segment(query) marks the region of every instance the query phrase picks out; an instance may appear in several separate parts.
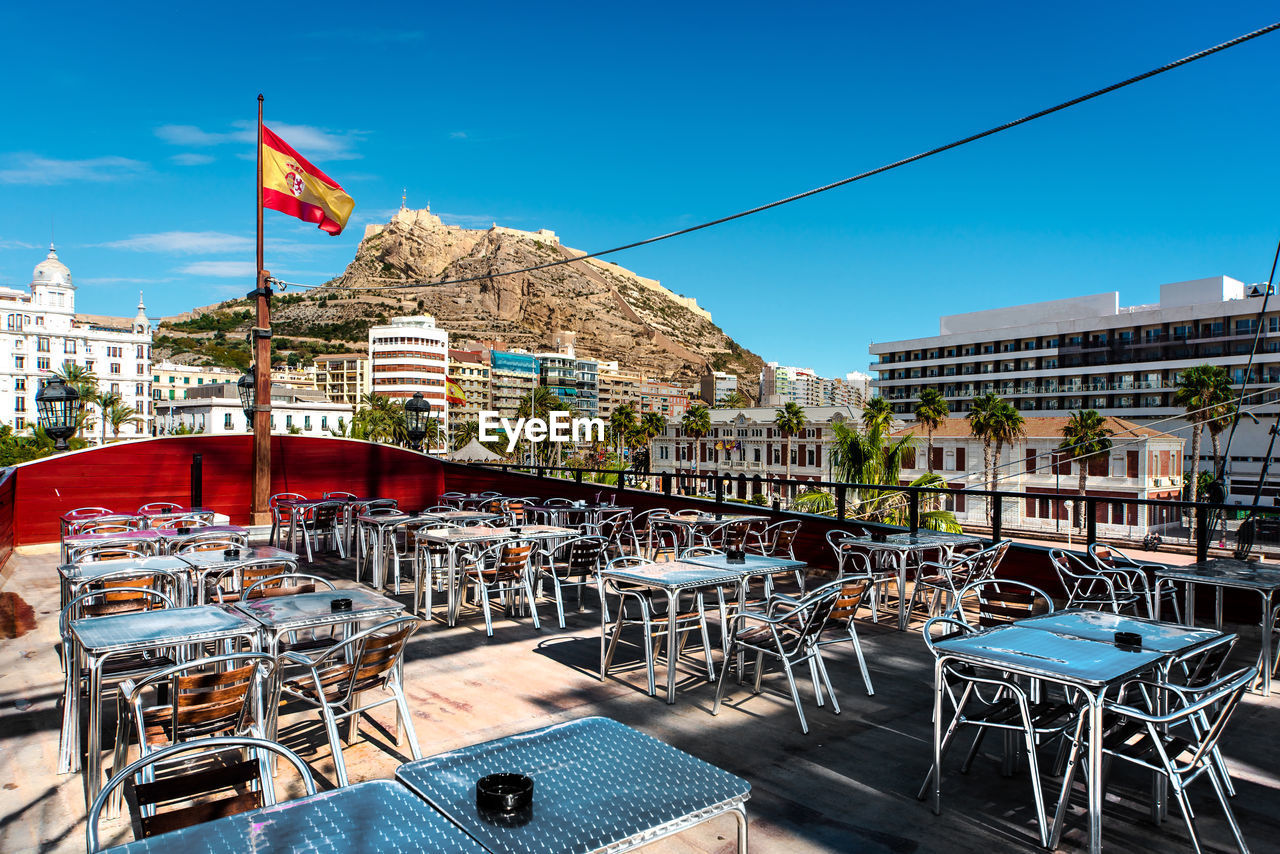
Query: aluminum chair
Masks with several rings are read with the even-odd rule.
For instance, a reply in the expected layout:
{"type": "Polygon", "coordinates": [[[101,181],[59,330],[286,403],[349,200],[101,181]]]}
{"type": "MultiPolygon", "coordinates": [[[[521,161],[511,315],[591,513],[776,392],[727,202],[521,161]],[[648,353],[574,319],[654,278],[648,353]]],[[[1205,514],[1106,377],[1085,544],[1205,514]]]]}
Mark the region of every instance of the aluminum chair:
{"type": "MultiPolygon", "coordinates": [[[[840,714],[838,701],[821,656],[818,640],[825,628],[844,586],[844,580],[837,580],[820,586],[799,600],[779,594],[770,598],[763,612],[743,611],[733,616],[729,624],[730,644],[724,667],[720,673],[712,714],[718,714],[724,693],[730,662],[744,653],[755,653],[755,678],[753,692],[759,694],[765,656],[778,659],[783,667],[803,732],[807,734],[808,729],[793,671],[797,665],[808,664],[819,708],[824,705],[823,685],[830,696],[833,713],[840,714]]],[[[737,669],[739,682],[743,675],[743,668],[740,660],[737,669]]]]}
{"type": "Polygon", "coordinates": [[[228,604],[240,601],[250,587],[261,581],[283,575],[297,573],[297,560],[270,558],[241,563],[219,570],[207,572],[203,579],[202,602],[216,601],[220,604],[228,604]]]}
{"type": "MultiPolygon", "coordinates": [[[[1140,593],[1131,591],[1123,579],[1118,581],[1114,574],[1101,571],[1070,552],[1060,549],[1051,549],[1048,554],[1051,563],[1068,595],[1067,608],[1086,608],[1098,610],[1108,609],[1118,614],[1124,609],[1135,609],[1142,597],[1140,593]]],[[[1143,605],[1149,604],[1143,599],[1143,605]]]]}
{"type": "Polygon", "coordinates": [[[633,546],[632,554],[641,555],[646,555],[652,547],[652,536],[655,532],[652,521],[655,516],[662,515],[670,515],[671,511],[666,508],[655,508],[632,514],[630,520],[630,530],[627,534],[633,546]]]}
{"type": "Polygon", "coordinates": [[[348,551],[357,553],[357,581],[361,568],[361,560],[367,555],[367,546],[358,522],[358,517],[362,515],[388,515],[400,511],[397,499],[375,498],[362,502],[346,502],[343,511],[343,523],[345,527],[345,538],[348,551]]]}
{"type": "Polygon", "coordinates": [[[73,521],[68,524],[67,536],[79,535],[113,533],[125,533],[142,529],[146,527],[145,519],[132,515],[113,514],[93,517],[88,519],[73,521]]]}
{"type": "MultiPolygon", "coordinates": [[[[648,693],[653,697],[656,693],[655,664],[665,638],[668,659],[671,664],[680,656],[689,633],[697,631],[700,636],[709,679],[716,678],[702,595],[697,590],[685,591],[689,598],[680,595],[675,602],[675,614],[668,613],[668,598],[649,587],[634,586],[597,576],[604,623],[614,622],[614,629],[602,651],[601,664],[601,679],[606,678],[611,667],[623,629],[632,626],[641,627],[643,639],[642,646],[646,668],[648,693]],[[616,597],[617,619],[611,621],[608,596],[616,597]]],[[[648,565],[655,562],[639,556],[623,556],[609,561],[607,568],[616,568],[648,565]]]]}
{"type": "MultiPolygon", "coordinates": [[[[1242,669],[1213,681],[1194,697],[1167,683],[1135,680],[1124,687],[1141,687],[1138,706],[1125,701],[1124,688],[1116,701],[1104,700],[1104,712],[1117,720],[1103,738],[1104,760],[1118,760],[1139,766],[1166,778],[1182,815],[1195,851],[1202,851],[1186,789],[1202,775],[1210,780],[1239,850],[1243,854],[1249,851],[1231,807],[1214,755],[1217,743],[1242,697],[1257,677],[1257,670],[1253,667],[1242,669]]],[[[1072,740],[1069,763],[1057,809],[1053,837],[1045,844],[1057,847],[1077,765],[1082,765],[1082,728],[1078,725],[1072,740]]]]}
{"type": "Polygon", "coordinates": [[[275,787],[268,755],[275,754],[285,758],[298,772],[308,796],[317,793],[314,780],[307,766],[297,755],[280,744],[262,739],[243,737],[215,737],[172,745],[144,756],[118,771],[101,790],[89,810],[87,820],[87,849],[90,854],[103,850],[99,826],[101,815],[109,802],[117,798],[116,790],[132,783],[135,797],[144,813],[137,838],[146,838],[221,817],[276,804],[275,787]],[[148,783],[135,781],[138,776],[154,777],[154,770],[182,756],[188,756],[185,766],[196,765],[198,769],[181,774],[167,774],[161,779],[148,783]],[[231,750],[248,750],[253,757],[230,765],[224,762],[214,763],[208,761],[231,750]],[[186,808],[160,809],[201,796],[228,791],[217,800],[186,808]]]}
{"type": "Polygon", "coordinates": [[[333,491],[329,492],[323,492],[321,496],[322,500],[353,500],[358,497],[354,493],[343,491],[333,491]]]}
{"type": "Polygon", "coordinates": [[[67,563],[74,563],[146,557],[156,555],[156,543],[152,541],[133,541],[129,542],[109,542],[89,543],[67,547],[67,563]]]}
{"type": "Polygon", "coordinates": [[[537,567],[535,574],[540,583],[545,580],[551,584],[560,628],[565,628],[564,605],[564,592],[566,588],[577,588],[577,609],[582,610],[582,591],[587,586],[597,587],[597,576],[606,558],[607,540],[601,537],[583,536],[564,541],[550,549],[539,549],[538,553],[544,560],[537,567]]]}
{"type": "Polygon", "coordinates": [[[907,613],[913,613],[918,600],[926,601],[926,614],[931,617],[936,615],[939,604],[945,600],[944,612],[950,610],[956,600],[959,589],[971,583],[994,578],[1012,542],[1011,540],[1003,540],[976,553],[957,560],[944,562],[923,562],[918,569],[907,613]]]}
{"type": "Polygon", "coordinates": [[[344,504],[335,501],[322,503],[310,506],[300,516],[298,520],[306,550],[308,563],[313,561],[313,551],[319,551],[322,540],[328,539],[330,547],[338,552],[339,556],[344,559],[346,555],[341,515],[344,504]]]}
{"type": "Polygon", "coordinates": [[[252,583],[243,590],[243,600],[249,600],[315,592],[318,584],[331,591],[337,589],[332,582],[322,577],[310,574],[292,572],[272,575],[252,583]]]}
{"type": "Polygon", "coordinates": [[[191,515],[166,519],[164,525],[165,529],[194,528],[212,527],[212,523],[206,518],[200,515],[191,515]]]}
{"type": "Polygon", "coordinates": [[[436,530],[462,528],[460,524],[436,520],[418,528],[413,534],[414,547],[413,566],[415,582],[414,601],[412,606],[416,612],[420,605],[424,610],[418,612],[428,616],[432,615],[434,593],[440,590],[448,581],[448,571],[449,546],[419,537],[418,532],[424,529],[436,530]],[[423,593],[419,602],[419,588],[423,593]]]}
{"type": "Polygon", "coordinates": [[[532,540],[511,540],[486,547],[474,552],[463,552],[457,557],[466,583],[473,588],[484,616],[487,636],[492,637],[493,633],[491,609],[492,603],[491,596],[496,592],[511,610],[518,595],[522,594],[529,605],[535,629],[541,629],[531,581],[531,562],[539,543],[532,540]]]}
{"type": "Polygon", "coordinates": [[[815,644],[820,648],[836,644],[850,643],[853,647],[868,696],[874,695],[874,689],[856,628],[856,615],[876,583],[874,576],[868,574],[861,576],[847,576],[840,579],[842,585],[831,612],[827,625],[827,629],[844,622],[845,634],[823,639],[824,635],[820,635],[815,644]]]}
{"type": "Polygon", "coordinates": [[[222,551],[246,547],[246,537],[232,533],[220,532],[194,535],[179,542],[173,553],[177,555],[189,554],[197,552],[222,551]]]}
{"type": "Polygon", "coordinates": [[[283,652],[280,659],[299,666],[304,673],[299,678],[285,681],[281,690],[284,696],[316,707],[326,730],[339,787],[349,785],[338,727],[339,721],[348,720],[348,741],[357,734],[359,714],[389,702],[395,703],[397,710],[397,745],[401,742],[402,732],[407,733],[412,757],[421,760],[422,755],[403,689],[402,660],[407,640],[423,623],[417,617],[406,616],[391,620],[355,634],[314,658],[292,651],[283,652]],[[364,695],[380,688],[391,696],[364,703],[364,695]]]}
{"type": "Polygon", "coordinates": [[[631,511],[627,509],[610,511],[601,511],[597,522],[587,527],[588,535],[599,536],[605,538],[607,542],[606,551],[609,557],[616,557],[624,555],[625,539],[631,528],[631,511]]]}
{"type": "Polygon", "coordinates": [[[135,511],[138,516],[175,512],[179,512],[184,509],[182,505],[172,502],[151,502],[141,506],[135,511]]]}
{"type": "MultiPolygon", "coordinates": [[[[1158,564],[1145,564],[1133,559],[1115,547],[1095,542],[1088,545],[1088,552],[1100,572],[1109,575],[1129,594],[1138,594],[1145,607],[1145,616],[1154,618],[1157,610],[1155,596],[1151,586],[1151,578],[1156,570],[1166,568],[1158,564]]],[[[1181,607],[1176,589],[1171,585],[1161,590],[1162,600],[1160,606],[1169,605],[1176,622],[1182,623],[1181,607]]]]}
{"type": "Polygon", "coordinates": [[[794,544],[801,528],[801,522],[797,520],[785,520],[767,526],[759,530],[751,530],[747,540],[747,550],[762,555],[795,559],[794,544]]]}
{"type": "MultiPolygon", "coordinates": [[[[127,765],[131,738],[136,737],[140,758],[170,745],[218,735],[265,737],[261,725],[265,710],[274,706],[275,698],[265,693],[276,667],[275,659],[265,653],[234,653],[189,661],[123,682],[118,695],[117,730],[112,768],[120,769],[127,765]]],[[[143,774],[144,782],[151,783],[154,767],[148,767],[143,774]]],[[[112,805],[112,813],[118,811],[118,801],[112,805]]]]}
{"type": "MultiPolygon", "coordinates": [[[[998,672],[949,660],[942,665],[943,693],[950,705],[950,718],[943,733],[943,718],[934,719],[934,742],[939,745],[936,758],[917,795],[921,801],[929,794],[931,781],[934,813],[941,814],[941,764],[961,726],[976,727],[977,734],[962,766],[962,773],[968,773],[987,732],[994,730],[1022,735],[1029,768],[1041,845],[1048,846],[1053,829],[1047,821],[1038,754],[1040,744],[1062,736],[1083,718],[1075,705],[1064,700],[1038,700],[1022,685],[998,672]]],[[[961,636],[978,631],[974,626],[952,617],[933,617],[924,626],[923,637],[935,661],[940,656],[934,644],[945,637],[961,636]]]]}
{"type": "Polygon", "coordinates": [[[1045,591],[1028,583],[1004,579],[987,579],[969,583],[958,591],[953,608],[945,616],[955,618],[967,625],[986,628],[1005,624],[1029,617],[1055,612],[1055,602],[1045,591]]]}
{"type": "Polygon", "coordinates": [[[278,547],[286,528],[289,528],[290,540],[290,549],[294,548],[292,537],[296,511],[291,507],[285,507],[279,506],[278,501],[306,501],[305,496],[299,493],[285,492],[271,495],[269,499],[269,508],[272,520],[268,540],[269,545],[278,547]]]}

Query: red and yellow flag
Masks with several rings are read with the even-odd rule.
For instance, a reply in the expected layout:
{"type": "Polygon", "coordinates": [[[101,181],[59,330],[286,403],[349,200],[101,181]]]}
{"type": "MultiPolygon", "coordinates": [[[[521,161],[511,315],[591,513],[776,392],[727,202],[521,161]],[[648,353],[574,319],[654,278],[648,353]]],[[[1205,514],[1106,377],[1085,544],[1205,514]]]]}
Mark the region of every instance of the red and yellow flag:
{"type": "Polygon", "coordinates": [[[455,405],[462,405],[466,403],[466,397],[462,389],[458,383],[452,379],[446,377],[446,400],[448,404],[455,405]]]}
{"type": "Polygon", "coordinates": [[[272,131],[262,126],[263,206],[318,225],[320,229],[334,235],[341,234],[354,207],[354,201],[337,183],[300,155],[272,131]]]}

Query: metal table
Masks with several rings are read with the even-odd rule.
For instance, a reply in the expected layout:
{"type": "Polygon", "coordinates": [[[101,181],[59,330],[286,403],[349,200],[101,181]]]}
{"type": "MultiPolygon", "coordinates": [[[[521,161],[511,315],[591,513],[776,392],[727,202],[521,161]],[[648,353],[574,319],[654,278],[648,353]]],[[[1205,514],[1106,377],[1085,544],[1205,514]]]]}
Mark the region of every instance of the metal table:
{"type": "Polygon", "coordinates": [[[333,625],[367,622],[396,616],[405,609],[401,603],[364,588],[348,588],[247,600],[235,603],[234,608],[261,628],[262,649],[273,656],[278,654],[280,637],[287,633],[333,625]],[[332,611],[331,603],[337,599],[350,599],[352,604],[349,611],[332,611]]]}
{"type": "MultiPolygon", "coordinates": [[[[502,527],[473,526],[464,528],[422,528],[415,532],[415,538],[420,543],[436,543],[446,547],[448,552],[447,597],[446,621],[449,626],[455,626],[460,599],[457,572],[457,549],[465,545],[494,542],[514,538],[511,529],[502,527]]],[[[414,573],[415,583],[412,611],[416,616],[424,591],[424,583],[431,584],[429,559],[425,562],[419,559],[415,549],[414,573]]]]}
{"type": "Polygon", "coordinates": [[[1154,593],[1157,620],[1160,616],[1161,586],[1165,583],[1182,583],[1185,588],[1184,615],[1188,625],[1194,625],[1194,592],[1197,584],[1215,587],[1215,625],[1222,626],[1222,593],[1225,587],[1252,591],[1260,596],[1262,604],[1261,632],[1262,642],[1261,692],[1263,696],[1270,696],[1272,671],[1274,666],[1271,612],[1275,602],[1276,593],[1280,590],[1280,567],[1230,559],[1214,559],[1192,565],[1160,567],[1155,571],[1156,585],[1154,593]]]}
{"type": "MultiPolygon", "coordinates": [[[[371,584],[376,589],[382,589],[385,585],[385,554],[387,543],[387,535],[400,525],[413,522],[430,523],[436,518],[431,514],[417,514],[398,512],[393,514],[371,515],[358,515],[357,526],[371,533],[371,542],[369,558],[372,579],[371,584]]],[[[362,570],[361,552],[357,550],[357,580],[362,570]]],[[[363,544],[363,537],[357,532],[358,547],[363,544]]]]}
{"type": "Polygon", "coordinates": [[[161,546],[166,552],[173,553],[186,542],[196,537],[211,535],[221,535],[225,539],[247,544],[249,533],[248,529],[242,526],[232,525],[210,525],[205,527],[191,528],[185,533],[176,528],[156,528],[152,529],[160,539],[161,546]]]}
{"type": "MultiPolygon", "coordinates": [[[[1170,637],[1162,626],[1151,621],[1132,620],[1126,627],[1144,634],[1143,648],[1134,650],[1065,633],[1063,627],[1083,632],[1105,631],[1092,622],[1072,616],[1065,622],[1044,621],[1038,625],[1010,624],[968,636],[938,641],[935,645],[938,656],[935,666],[933,769],[933,810],[940,814],[940,753],[943,730],[944,664],[951,659],[1076,689],[1086,700],[1087,773],[1086,778],[1089,822],[1090,851],[1096,854],[1101,851],[1102,788],[1094,783],[1102,779],[1102,701],[1105,690],[1147,670],[1157,668],[1183,647],[1157,639],[1170,637]],[[1151,645],[1176,647],[1163,652],[1151,645]]],[[[1063,815],[1055,815],[1052,839],[1059,839],[1063,815]]],[[[1188,650],[1203,642],[1197,637],[1189,640],[1188,650]]]]}
{"type": "Polygon", "coordinates": [[[184,509],[150,513],[142,513],[136,514],[147,520],[147,526],[151,528],[159,528],[168,527],[165,523],[174,519],[196,517],[212,524],[216,513],[213,509],[198,507],[184,509]]]}
{"type": "MultiPolygon", "coordinates": [[[[99,561],[85,561],[63,564],[58,567],[62,589],[61,608],[65,606],[83,591],[86,586],[102,576],[118,572],[137,572],[139,576],[158,570],[181,574],[184,584],[189,584],[189,564],[180,557],[169,555],[99,561]]],[[[189,591],[181,590],[180,595],[189,596],[189,591]]]]}
{"type": "Polygon", "coordinates": [[[686,546],[694,545],[694,534],[700,528],[714,528],[728,523],[739,522],[769,522],[769,516],[754,514],[713,513],[675,513],[668,515],[655,515],[650,518],[650,525],[667,526],[682,530],[686,546]]]}
{"type": "MultiPolygon", "coordinates": [[[[667,598],[669,615],[674,615],[679,594],[684,591],[701,588],[735,585],[739,587],[739,602],[743,596],[744,574],[737,568],[718,569],[685,561],[672,561],[623,568],[607,569],[600,572],[600,578],[635,586],[640,586],[664,592],[667,598]]],[[[676,650],[680,647],[669,622],[667,644],[667,703],[672,705],[675,701],[676,650]]],[[[608,628],[602,607],[601,660],[600,679],[605,679],[606,639],[608,635],[608,628]]],[[[619,607],[614,632],[620,631],[624,608],[619,607]]]]}
{"type": "Polygon", "coordinates": [[[86,534],[73,535],[63,538],[61,545],[61,563],[72,563],[72,554],[78,548],[93,545],[108,545],[115,546],[141,544],[154,552],[162,548],[163,543],[158,532],[152,529],[140,529],[140,530],[118,533],[86,534]]]}
{"type": "Polygon", "coordinates": [[[79,743],[79,723],[82,699],[79,684],[82,656],[88,672],[88,799],[91,803],[101,788],[101,717],[103,664],[112,656],[181,647],[206,642],[245,639],[256,649],[259,626],[241,614],[216,606],[196,606],[83,618],[71,622],[69,627],[76,649],[66,651],[66,699],[64,703],[59,773],[76,771],[79,743]]]}
{"type": "Polygon", "coordinates": [[[436,520],[456,524],[495,522],[502,521],[502,514],[463,510],[454,510],[450,511],[428,512],[424,511],[421,515],[436,520]]]}
{"type": "Polygon", "coordinates": [[[194,604],[204,604],[206,578],[212,574],[221,572],[230,568],[239,568],[263,564],[292,563],[295,571],[300,557],[295,553],[271,546],[247,546],[239,548],[235,556],[228,557],[223,550],[197,551],[174,557],[187,563],[191,571],[191,589],[193,594],[189,600],[194,604]]]}
{"type": "MultiPolygon", "coordinates": [[[[742,563],[729,563],[726,555],[721,554],[682,558],[680,562],[738,573],[742,581],[739,590],[740,594],[738,604],[740,610],[744,607],[747,584],[752,577],[763,576],[766,580],[766,596],[771,590],[771,580],[773,575],[780,571],[804,569],[808,566],[805,562],[789,558],[753,554],[747,553],[742,563]]],[[[722,636],[722,644],[726,651],[729,645],[728,626],[726,622],[722,636]]]]}
{"type": "Polygon", "coordinates": [[[493,854],[620,852],[634,849],[729,812],[737,821],[737,851],[746,852],[748,831],[745,803],[750,795],[750,783],[640,732],[607,718],[589,717],[484,743],[402,765],[396,772],[397,779],[457,824],[493,854]],[[497,772],[523,773],[534,780],[533,802],[526,822],[491,823],[476,809],[475,784],[480,777],[497,772]]]}
{"type": "Polygon", "coordinates": [[[369,781],[200,824],[108,849],[111,854],[169,854],[179,851],[195,854],[243,854],[254,851],[276,851],[297,854],[484,854],[485,849],[443,815],[400,784],[387,780],[369,781]]]}
{"type": "Polygon", "coordinates": [[[929,551],[949,552],[958,546],[971,545],[980,545],[985,542],[980,536],[929,531],[913,533],[905,532],[886,535],[882,540],[869,537],[849,537],[841,541],[841,545],[862,548],[874,553],[878,552],[888,557],[897,573],[898,595],[898,622],[900,631],[906,631],[909,617],[907,608],[909,600],[905,592],[907,573],[912,556],[918,564],[923,553],[929,551]]]}

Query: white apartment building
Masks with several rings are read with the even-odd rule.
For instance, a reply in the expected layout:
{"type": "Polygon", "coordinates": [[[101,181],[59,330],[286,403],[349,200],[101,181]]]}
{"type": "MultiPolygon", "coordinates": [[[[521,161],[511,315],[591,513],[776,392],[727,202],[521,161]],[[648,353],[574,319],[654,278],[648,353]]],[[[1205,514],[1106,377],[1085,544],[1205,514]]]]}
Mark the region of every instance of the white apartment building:
{"type": "MultiPolygon", "coordinates": [[[[188,432],[218,435],[251,433],[251,428],[245,416],[235,385],[222,385],[197,388],[188,398],[156,401],[157,435],[173,435],[181,426],[188,432]]],[[[354,406],[329,402],[316,390],[290,388],[273,384],[271,398],[271,432],[275,434],[297,434],[316,437],[328,437],[334,435],[331,430],[340,432],[352,420],[354,406]]]]}
{"type": "MultiPolygon", "coordinates": [[[[1159,303],[1121,307],[1118,291],[941,317],[938,335],[870,345],[876,387],[899,417],[909,420],[919,392],[926,387],[939,388],[957,415],[966,412],[974,396],[993,391],[1008,400],[1026,416],[1065,414],[1084,407],[1140,423],[1159,420],[1159,429],[1189,438],[1189,428],[1172,399],[1182,370],[1207,362],[1227,368],[1239,390],[1253,344],[1265,286],[1250,286],[1224,275],[1161,285],[1159,303]]],[[[1280,394],[1265,389],[1280,385],[1280,300],[1269,303],[1246,392],[1260,392],[1245,402],[1261,422],[1242,417],[1230,455],[1230,502],[1251,502],[1280,394]]],[[[1280,467],[1273,467],[1263,491],[1265,504],[1280,497],[1280,467]]],[[[1207,435],[1202,444],[1201,469],[1213,466],[1207,435]]]]}
{"type": "MultiPolygon", "coordinates": [[[[1150,530],[1160,531],[1177,524],[1179,519],[1166,508],[1150,508],[1133,502],[1137,500],[1178,500],[1180,493],[1183,438],[1109,416],[1105,426],[1112,431],[1110,454],[1089,461],[1087,495],[1102,499],[1097,508],[1098,535],[1141,539],[1150,530]]],[[[1023,493],[1024,498],[1003,500],[1001,522],[1008,530],[1066,533],[1078,524],[1074,502],[1050,499],[1048,495],[1077,493],[1079,465],[1056,453],[1068,415],[1030,418],[1024,422],[1025,436],[1006,446],[996,463],[996,490],[1023,493]]],[[[961,489],[985,490],[982,441],[971,436],[967,418],[950,417],[934,431],[932,469],[957,493],[944,503],[963,526],[988,524],[986,504],[982,497],[964,495],[961,489]]],[[[901,483],[907,484],[930,469],[926,437],[919,426],[913,424],[893,433],[895,439],[911,432],[917,441],[905,456],[900,474],[901,483]]]]}
{"type": "MultiPolygon", "coordinates": [[[[100,391],[119,395],[124,404],[134,409],[143,421],[121,427],[121,439],[151,434],[151,325],[141,298],[133,319],[75,313],[75,289],[69,269],[60,260],[52,244],[47,256],[34,269],[29,291],[0,286],[0,421],[21,432],[39,422],[34,400],[41,381],[70,361],[94,371],[100,391]]],[[[100,426],[84,434],[91,442],[103,434],[100,426]]]]}
{"type": "Polygon", "coordinates": [[[699,395],[709,406],[716,406],[721,404],[738,390],[738,379],[736,375],[719,371],[710,370],[699,378],[699,395]]]}
{"type": "Polygon", "coordinates": [[[236,384],[243,374],[228,368],[180,364],[168,361],[163,361],[152,366],[152,396],[155,401],[186,399],[189,390],[207,385],[236,384]]]}
{"type": "Polygon", "coordinates": [[[446,331],[438,328],[432,316],[393,317],[388,325],[370,327],[368,331],[371,385],[373,394],[402,401],[412,398],[417,391],[432,405],[432,415],[440,424],[442,438],[448,435],[448,408],[445,385],[448,360],[448,336],[446,331]]]}
{"type": "MultiPolygon", "coordinates": [[[[768,494],[770,490],[754,478],[784,478],[788,472],[785,460],[787,441],[775,425],[776,407],[710,410],[711,432],[698,440],[684,435],[679,419],[669,420],[665,432],[654,439],[651,466],[652,471],[692,475],[697,470],[700,475],[723,475],[735,479],[729,494],[746,500],[756,493],[768,494]]],[[[860,424],[861,411],[844,407],[805,407],[807,423],[803,430],[791,438],[791,477],[797,480],[818,481],[831,479],[830,447],[833,440],[831,424],[838,421],[860,424]]]]}
{"type": "Polygon", "coordinates": [[[640,412],[642,399],[641,390],[644,377],[638,373],[622,370],[617,361],[605,361],[599,363],[599,416],[607,421],[615,409],[627,404],[636,412],[640,412]]]}
{"type": "Polygon", "coordinates": [[[760,377],[760,405],[778,407],[790,402],[803,406],[818,406],[820,401],[820,388],[817,375],[811,369],[780,365],[776,362],[768,362],[762,370],[760,377]]]}

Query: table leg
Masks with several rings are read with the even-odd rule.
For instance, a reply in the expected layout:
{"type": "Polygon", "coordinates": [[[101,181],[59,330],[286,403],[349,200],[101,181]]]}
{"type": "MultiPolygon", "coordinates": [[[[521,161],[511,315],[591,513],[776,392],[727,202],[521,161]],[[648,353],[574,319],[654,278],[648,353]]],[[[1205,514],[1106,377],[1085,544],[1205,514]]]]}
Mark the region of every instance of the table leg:
{"type": "Polygon", "coordinates": [[[1092,854],[1100,854],[1102,846],[1101,842],[1102,830],[1102,761],[1103,757],[1102,744],[1102,695],[1086,694],[1088,703],[1087,711],[1088,751],[1088,773],[1086,782],[1088,802],[1089,830],[1089,849],[1092,854]]]}
{"type": "Polygon", "coordinates": [[[1273,655],[1273,622],[1271,618],[1271,591],[1260,591],[1262,599],[1262,625],[1261,629],[1262,649],[1262,671],[1261,692],[1264,697],[1270,697],[1272,672],[1274,666],[1273,655]]]}
{"type": "Polygon", "coordinates": [[[899,631],[907,631],[908,617],[907,600],[905,594],[905,589],[907,570],[907,554],[905,551],[894,555],[898,563],[898,572],[899,624],[899,631]]]}
{"type": "Polygon", "coordinates": [[[1194,593],[1195,585],[1191,580],[1184,581],[1184,606],[1185,624],[1189,627],[1195,627],[1195,597],[1194,593]]]}
{"type": "Polygon", "coordinates": [[[667,704],[674,704],[675,700],[676,667],[679,651],[678,634],[676,630],[677,620],[676,605],[679,593],[668,589],[666,593],[668,602],[667,625],[667,704]]]}
{"type": "Polygon", "coordinates": [[[458,545],[450,544],[448,549],[447,608],[447,624],[451,627],[455,625],[461,597],[460,585],[457,576],[456,556],[458,545]]]}
{"type": "Polygon", "coordinates": [[[1154,593],[1155,598],[1152,607],[1152,611],[1153,619],[1157,621],[1161,621],[1161,617],[1162,585],[1165,579],[1157,578],[1155,582],[1154,593]]]}
{"type": "Polygon", "coordinates": [[[932,803],[933,812],[937,815],[941,814],[940,793],[940,775],[942,724],[942,712],[945,683],[942,656],[935,661],[935,676],[933,722],[934,733],[933,742],[933,762],[931,777],[933,792],[932,803]]]}
{"type": "Polygon", "coordinates": [[[745,808],[745,804],[740,804],[731,811],[734,816],[737,823],[737,849],[738,854],[745,854],[748,850],[748,821],[745,808]]]}
{"type": "Polygon", "coordinates": [[[79,751],[79,722],[81,713],[79,675],[81,668],[81,655],[74,640],[64,644],[65,681],[58,769],[59,774],[71,773],[80,770],[79,751]]]}
{"type": "Polygon", "coordinates": [[[88,657],[89,690],[88,733],[87,786],[88,800],[91,804],[96,799],[101,787],[101,732],[102,678],[102,661],[96,654],[88,657]]]}

